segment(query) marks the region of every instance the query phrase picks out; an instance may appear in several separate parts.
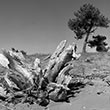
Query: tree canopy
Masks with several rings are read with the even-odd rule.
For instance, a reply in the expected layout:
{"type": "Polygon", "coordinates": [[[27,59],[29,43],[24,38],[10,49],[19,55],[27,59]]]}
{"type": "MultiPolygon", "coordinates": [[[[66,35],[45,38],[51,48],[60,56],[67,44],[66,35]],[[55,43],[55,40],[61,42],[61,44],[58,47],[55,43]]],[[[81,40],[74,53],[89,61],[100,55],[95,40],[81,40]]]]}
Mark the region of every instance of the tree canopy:
{"type": "Polygon", "coordinates": [[[106,28],[110,26],[108,25],[110,21],[102,14],[101,13],[98,8],[95,7],[91,4],[85,4],[76,12],[74,12],[74,15],[75,17],[71,19],[69,19],[68,23],[68,27],[74,32],[76,36],[75,37],[77,40],[82,39],[84,36],[85,38],[83,49],[83,52],[86,52],[86,46],[88,39],[89,35],[95,31],[98,27],[102,27],[106,28]]]}
{"type": "Polygon", "coordinates": [[[109,45],[104,41],[106,40],[106,36],[98,35],[97,36],[93,36],[93,40],[89,40],[88,42],[88,46],[92,47],[90,48],[96,47],[96,51],[101,52],[109,51],[107,50],[109,49],[105,46],[109,45]]]}

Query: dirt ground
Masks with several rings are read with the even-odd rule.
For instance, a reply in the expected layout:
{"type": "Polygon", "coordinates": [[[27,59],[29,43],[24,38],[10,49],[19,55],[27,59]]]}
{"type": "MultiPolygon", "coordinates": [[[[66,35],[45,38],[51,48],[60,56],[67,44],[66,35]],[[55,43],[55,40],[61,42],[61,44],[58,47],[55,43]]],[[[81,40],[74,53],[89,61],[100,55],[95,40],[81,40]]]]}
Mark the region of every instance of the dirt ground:
{"type": "Polygon", "coordinates": [[[50,106],[49,109],[50,110],[110,110],[110,92],[109,94],[110,90],[107,88],[105,88],[106,93],[97,94],[98,89],[95,87],[88,86],[88,88],[87,86],[84,90],[83,89],[81,93],[77,95],[77,97],[71,99],[70,103],[64,103],[50,106]]]}
{"type": "Polygon", "coordinates": [[[91,82],[92,82],[91,84],[87,84],[83,89],[82,87],[80,93],[76,93],[75,96],[70,98],[70,103],[64,102],[53,102],[51,101],[49,105],[47,107],[43,107],[39,106],[36,104],[31,105],[25,104],[17,104],[14,108],[10,106],[10,108],[3,106],[2,102],[0,105],[0,110],[110,110],[110,53],[104,54],[105,53],[99,54],[95,53],[91,54],[92,53],[85,55],[81,56],[83,57],[78,61],[75,62],[73,61],[69,63],[75,64],[73,70],[69,73],[74,76],[76,74],[83,76],[83,75],[88,76],[92,76],[91,82]],[[105,78],[108,77],[107,81],[108,79],[109,84],[107,84],[105,78]],[[96,76],[96,80],[95,78],[96,76]]]}
{"type": "Polygon", "coordinates": [[[70,99],[70,103],[62,102],[52,102],[47,106],[49,107],[43,107],[39,106],[36,104],[31,105],[25,104],[20,104],[16,105],[13,109],[9,109],[5,107],[4,108],[1,104],[0,109],[1,110],[110,110],[110,88],[106,85],[102,84],[99,80],[99,82],[96,82],[96,84],[92,86],[88,85],[84,88],[82,88],[80,93],[76,94],[75,93],[75,97],[73,97],[70,99]]]}

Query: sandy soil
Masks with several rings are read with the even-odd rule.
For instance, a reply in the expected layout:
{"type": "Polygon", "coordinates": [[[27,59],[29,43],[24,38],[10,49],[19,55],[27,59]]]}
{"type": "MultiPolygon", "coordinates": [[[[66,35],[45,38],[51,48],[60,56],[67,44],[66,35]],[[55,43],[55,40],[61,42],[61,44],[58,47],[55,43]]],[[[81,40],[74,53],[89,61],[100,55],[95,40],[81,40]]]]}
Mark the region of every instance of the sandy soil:
{"type": "MultiPolygon", "coordinates": [[[[70,99],[70,103],[62,102],[63,103],[59,102],[51,102],[48,107],[44,108],[45,107],[41,107],[36,104],[32,105],[25,104],[21,104],[15,105],[17,106],[13,109],[9,109],[12,110],[110,110],[110,88],[107,86],[97,84],[93,86],[87,85],[85,88],[81,89],[81,92],[75,95],[76,96],[70,99]]],[[[7,109],[1,105],[0,108],[0,110],[10,110],[8,109],[7,109]]]]}
{"type": "Polygon", "coordinates": [[[107,87],[104,88],[103,86],[103,90],[101,87],[93,86],[88,86],[85,88],[78,94],[77,95],[76,97],[71,99],[70,103],[66,103],[52,104],[49,106],[49,110],[110,110],[110,89],[107,87]],[[100,94],[97,93],[100,92],[100,94]]]}
{"type": "MultiPolygon", "coordinates": [[[[36,104],[32,105],[24,104],[17,104],[14,109],[9,109],[5,107],[1,104],[0,105],[0,110],[110,110],[110,86],[108,86],[99,76],[99,79],[93,80],[94,85],[88,85],[84,88],[82,88],[80,93],[75,94],[75,97],[74,97],[70,99],[70,103],[62,102],[51,102],[46,108],[39,106],[36,104]]],[[[76,62],[75,69],[74,70],[73,69],[71,73],[82,75],[83,71],[82,67],[83,68],[84,66],[85,71],[85,75],[92,75],[92,73],[93,73],[100,76],[101,75],[109,75],[108,79],[110,84],[110,52],[107,56],[107,54],[94,54],[90,56],[91,55],[84,55],[80,61],[76,62]]],[[[71,62],[74,64],[75,62],[71,62]]]]}

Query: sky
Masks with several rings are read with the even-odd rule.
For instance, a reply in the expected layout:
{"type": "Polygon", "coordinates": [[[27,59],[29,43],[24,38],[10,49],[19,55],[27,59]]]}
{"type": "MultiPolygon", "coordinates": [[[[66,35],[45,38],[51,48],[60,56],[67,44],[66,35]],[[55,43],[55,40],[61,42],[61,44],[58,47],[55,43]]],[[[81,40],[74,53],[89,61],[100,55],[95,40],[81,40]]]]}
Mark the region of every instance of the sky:
{"type": "MultiPolygon", "coordinates": [[[[70,18],[74,18],[74,12],[78,10],[83,4],[87,3],[91,3],[101,11],[101,13],[110,19],[110,0],[1,0],[0,3],[0,48],[3,49],[10,49],[13,47],[19,50],[23,50],[30,54],[37,53],[52,53],[60,42],[63,40],[67,40],[69,45],[73,42],[77,43],[78,47],[78,51],[80,52],[82,48],[83,40],[78,41],[74,39],[75,34],[68,28],[68,21],[70,18]]],[[[107,36],[107,41],[110,46],[110,28],[106,28],[108,29],[99,29],[94,33],[97,34],[101,34],[107,36]]],[[[94,49],[88,49],[91,51],[94,49]]]]}

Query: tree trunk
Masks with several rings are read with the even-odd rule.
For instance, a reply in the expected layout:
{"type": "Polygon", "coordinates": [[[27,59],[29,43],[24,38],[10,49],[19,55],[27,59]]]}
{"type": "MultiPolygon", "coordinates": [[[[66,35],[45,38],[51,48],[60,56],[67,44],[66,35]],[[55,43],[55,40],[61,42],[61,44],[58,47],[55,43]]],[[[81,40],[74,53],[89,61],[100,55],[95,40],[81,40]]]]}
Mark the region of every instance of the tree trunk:
{"type": "Polygon", "coordinates": [[[86,53],[86,47],[87,43],[90,33],[90,32],[92,28],[92,26],[91,26],[88,31],[85,39],[82,51],[82,53],[86,53]]]}
{"type": "Polygon", "coordinates": [[[82,53],[86,53],[86,47],[87,43],[85,39],[82,51],[82,53]]]}

